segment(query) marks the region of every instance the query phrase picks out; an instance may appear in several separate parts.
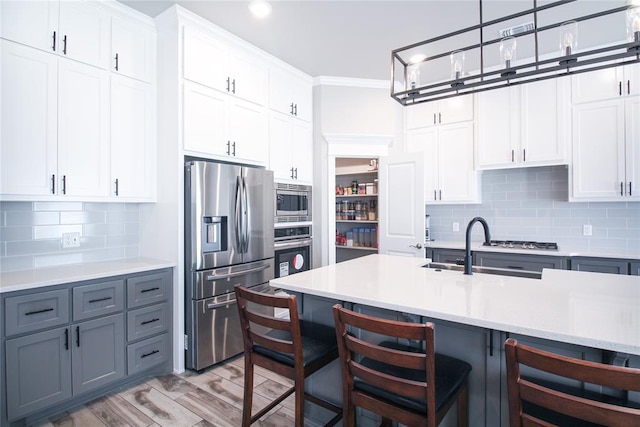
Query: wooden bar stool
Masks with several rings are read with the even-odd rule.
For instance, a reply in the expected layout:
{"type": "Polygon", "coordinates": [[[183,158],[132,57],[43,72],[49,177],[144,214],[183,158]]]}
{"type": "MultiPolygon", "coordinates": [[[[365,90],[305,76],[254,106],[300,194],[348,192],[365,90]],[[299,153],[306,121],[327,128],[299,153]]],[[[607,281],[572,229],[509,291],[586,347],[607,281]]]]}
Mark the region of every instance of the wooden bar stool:
{"type": "Polygon", "coordinates": [[[472,367],[468,363],[451,357],[434,353],[434,327],[433,323],[419,324],[380,319],[348,310],[339,305],[333,306],[343,378],[343,424],[350,427],[355,425],[355,407],[359,406],[382,416],[383,425],[390,425],[391,420],[409,426],[424,426],[435,427],[440,423],[453,403],[457,401],[458,417],[458,426],[466,426],[468,422],[468,377],[472,367]],[[376,344],[357,338],[347,331],[348,326],[387,336],[395,339],[376,344]],[[426,351],[417,347],[399,344],[395,338],[420,341],[424,343],[426,351]]]}
{"type": "Polygon", "coordinates": [[[546,381],[521,377],[520,372],[520,365],[528,366],[549,373],[587,383],[600,385],[621,390],[640,391],[640,369],[627,368],[580,360],[556,354],[519,344],[515,339],[508,338],[505,343],[510,427],[533,426],[550,426],[554,425],[567,426],[640,426],[640,404],[598,393],[546,381]]]}
{"type": "Polygon", "coordinates": [[[244,359],[245,373],[244,379],[243,426],[248,426],[263,416],[290,395],[295,392],[295,426],[302,427],[304,423],[304,405],[305,399],[338,414],[325,425],[333,427],[342,417],[342,409],[330,403],[320,399],[304,391],[304,379],[337,358],[338,353],[334,328],[299,319],[296,297],[292,295],[288,296],[276,296],[252,291],[237,284],[235,289],[238,305],[244,345],[244,359]],[[260,366],[294,381],[294,386],[251,417],[252,406],[254,366],[260,366]],[[288,318],[273,317],[275,308],[288,310],[288,318]]]}

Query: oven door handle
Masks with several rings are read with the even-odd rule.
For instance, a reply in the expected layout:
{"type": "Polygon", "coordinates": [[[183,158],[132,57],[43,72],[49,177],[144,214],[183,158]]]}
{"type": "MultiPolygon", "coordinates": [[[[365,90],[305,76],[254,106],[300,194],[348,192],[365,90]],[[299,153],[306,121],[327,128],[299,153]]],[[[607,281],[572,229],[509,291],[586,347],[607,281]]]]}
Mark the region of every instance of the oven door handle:
{"type": "Polygon", "coordinates": [[[299,240],[279,242],[275,242],[274,245],[274,249],[277,250],[296,248],[302,247],[309,246],[312,244],[312,239],[302,239],[304,240],[299,240]]]}
{"type": "Polygon", "coordinates": [[[269,267],[269,263],[265,263],[257,267],[249,269],[234,272],[230,273],[217,275],[215,274],[206,276],[206,280],[210,281],[213,280],[218,280],[223,279],[240,276],[264,270],[269,267]]]}
{"type": "Polygon", "coordinates": [[[236,298],[231,300],[225,301],[224,302],[214,303],[207,304],[206,307],[208,309],[214,309],[230,305],[236,304],[237,302],[236,298]]]}

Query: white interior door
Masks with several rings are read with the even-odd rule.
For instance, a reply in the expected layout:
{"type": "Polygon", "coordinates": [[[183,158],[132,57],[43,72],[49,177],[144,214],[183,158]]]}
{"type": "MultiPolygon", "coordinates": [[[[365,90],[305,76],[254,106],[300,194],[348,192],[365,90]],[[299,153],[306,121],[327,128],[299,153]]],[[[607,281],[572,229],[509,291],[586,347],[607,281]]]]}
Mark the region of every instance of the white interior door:
{"type": "Polygon", "coordinates": [[[425,214],[424,191],[424,161],[423,156],[418,156],[413,153],[406,153],[401,155],[384,157],[380,158],[379,169],[379,253],[384,254],[420,257],[424,257],[424,225],[425,214]]]}

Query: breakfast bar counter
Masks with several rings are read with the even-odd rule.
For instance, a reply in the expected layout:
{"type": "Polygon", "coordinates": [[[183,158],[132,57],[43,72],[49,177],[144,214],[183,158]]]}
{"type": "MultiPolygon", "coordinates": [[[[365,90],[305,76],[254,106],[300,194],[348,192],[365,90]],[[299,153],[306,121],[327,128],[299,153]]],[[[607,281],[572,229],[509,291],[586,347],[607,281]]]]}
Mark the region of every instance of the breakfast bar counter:
{"type": "MultiPolygon", "coordinates": [[[[423,268],[428,259],[375,254],[345,262],[314,269],[301,273],[271,280],[272,287],[301,294],[303,316],[331,323],[331,305],[341,303],[361,312],[393,318],[414,321],[430,321],[435,323],[437,351],[467,360],[473,367],[470,384],[470,420],[475,420],[471,425],[487,426],[508,425],[503,341],[510,336],[528,344],[570,356],[594,361],[640,367],[640,277],[564,270],[543,270],[541,279],[475,273],[467,276],[458,271],[423,268]]],[[[313,387],[324,391],[326,396],[340,396],[340,390],[325,380],[323,384],[316,382],[313,387]]],[[[629,393],[629,399],[640,402],[640,393],[629,393]]],[[[445,427],[454,420],[445,420],[445,427]]]]}

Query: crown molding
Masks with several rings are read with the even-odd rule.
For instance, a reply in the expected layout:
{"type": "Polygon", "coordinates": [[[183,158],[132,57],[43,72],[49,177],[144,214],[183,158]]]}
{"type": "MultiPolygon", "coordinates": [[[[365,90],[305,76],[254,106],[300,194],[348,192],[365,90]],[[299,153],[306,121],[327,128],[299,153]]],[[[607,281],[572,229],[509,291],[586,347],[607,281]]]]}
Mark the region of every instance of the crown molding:
{"type": "Polygon", "coordinates": [[[365,79],[345,77],[324,76],[314,77],[313,86],[319,86],[323,85],[330,86],[339,86],[356,87],[380,89],[390,89],[390,84],[388,80],[383,80],[365,79]]]}

